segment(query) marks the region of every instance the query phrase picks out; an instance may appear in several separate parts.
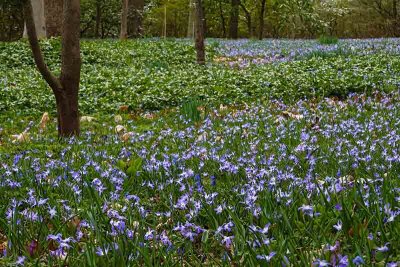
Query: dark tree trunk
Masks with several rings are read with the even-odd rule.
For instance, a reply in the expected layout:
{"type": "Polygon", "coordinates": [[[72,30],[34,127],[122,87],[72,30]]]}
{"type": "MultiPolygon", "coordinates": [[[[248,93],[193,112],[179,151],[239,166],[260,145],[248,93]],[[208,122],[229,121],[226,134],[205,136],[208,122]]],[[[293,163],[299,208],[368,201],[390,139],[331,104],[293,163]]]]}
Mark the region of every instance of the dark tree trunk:
{"type": "Polygon", "coordinates": [[[121,21],[120,38],[122,40],[126,40],[128,36],[128,24],[127,26],[128,20],[128,0],[122,0],[122,4],[121,21]]]}
{"type": "Polygon", "coordinates": [[[64,0],[63,15],[62,48],[61,54],[62,58],[61,73],[60,78],[55,77],[48,68],[44,60],[37,37],[33,16],[32,6],[30,0],[26,0],[24,7],[24,14],[26,22],[27,34],[31,47],[33,56],[38,69],[42,76],[49,85],[55,95],[58,115],[58,132],[60,137],[68,137],[80,134],[80,126],[78,104],[78,97],[81,65],[80,48],[80,0],[64,0]]]}
{"type": "Polygon", "coordinates": [[[250,11],[248,11],[246,7],[245,7],[243,3],[240,3],[240,5],[245,14],[247,23],[249,37],[250,39],[253,35],[252,26],[252,19],[250,11]]]}
{"type": "Polygon", "coordinates": [[[204,39],[205,31],[204,14],[204,10],[202,4],[202,0],[195,0],[195,46],[197,54],[197,63],[201,65],[205,65],[205,48],[204,39]]]}
{"type": "Polygon", "coordinates": [[[98,38],[99,38],[100,34],[100,28],[102,13],[101,4],[100,0],[97,0],[96,3],[96,16],[95,33],[95,37],[98,38]]]}
{"type": "Polygon", "coordinates": [[[144,4],[144,0],[131,0],[129,1],[128,16],[128,36],[131,37],[135,38],[140,37],[143,33],[143,22],[144,4]]]}
{"type": "Polygon", "coordinates": [[[264,29],[264,20],[265,10],[266,0],[261,0],[260,12],[259,21],[259,37],[258,35],[259,40],[261,40],[263,39],[264,29]]]}
{"type": "Polygon", "coordinates": [[[46,34],[47,38],[52,37],[61,36],[62,34],[62,23],[63,17],[59,15],[64,13],[63,12],[63,0],[45,0],[44,2],[43,0],[44,6],[44,12],[46,28],[46,34]]]}
{"type": "Polygon", "coordinates": [[[399,37],[400,33],[399,30],[398,14],[397,5],[398,0],[393,0],[392,6],[393,10],[393,26],[394,36],[399,37]]]}
{"type": "Polygon", "coordinates": [[[67,136],[78,135],[80,131],[80,126],[78,104],[78,99],[80,76],[81,67],[80,44],[79,31],[80,33],[80,0],[64,0],[64,13],[62,39],[62,60],[60,80],[63,91],[61,103],[58,103],[59,119],[59,132],[61,136],[67,136]]]}
{"type": "Polygon", "coordinates": [[[229,37],[233,39],[237,39],[238,37],[238,33],[239,15],[239,8],[240,0],[231,0],[231,7],[230,26],[229,37]]]}
{"type": "Polygon", "coordinates": [[[223,38],[227,37],[226,36],[226,26],[224,13],[222,8],[222,4],[220,0],[219,3],[219,7],[221,22],[221,26],[223,34],[223,38]]]}
{"type": "Polygon", "coordinates": [[[202,1],[202,12],[203,16],[202,14],[203,20],[203,30],[204,38],[206,38],[207,34],[207,19],[205,15],[205,9],[203,4],[203,0],[202,1]]]}

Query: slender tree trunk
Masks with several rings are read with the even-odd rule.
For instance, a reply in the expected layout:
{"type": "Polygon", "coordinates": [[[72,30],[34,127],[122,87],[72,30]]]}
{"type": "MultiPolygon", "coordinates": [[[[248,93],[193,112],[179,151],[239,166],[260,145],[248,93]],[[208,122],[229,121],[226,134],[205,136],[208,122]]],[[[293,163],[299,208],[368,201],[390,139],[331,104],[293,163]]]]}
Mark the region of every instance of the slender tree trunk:
{"type": "Polygon", "coordinates": [[[202,0],[195,0],[195,46],[197,54],[197,63],[201,65],[205,65],[205,50],[204,37],[205,33],[204,22],[204,10],[202,4],[202,0]]]}
{"type": "Polygon", "coordinates": [[[238,37],[238,33],[239,15],[239,8],[240,0],[231,0],[231,8],[230,27],[229,37],[233,39],[237,39],[238,37]]]}
{"type": "Polygon", "coordinates": [[[127,26],[128,18],[128,0],[122,0],[122,4],[121,21],[120,38],[122,40],[126,40],[128,36],[128,28],[127,30],[128,24],[127,26]]]}
{"type": "Polygon", "coordinates": [[[249,37],[250,39],[253,35],[252,28],[252,21],[251,12],[247,10],[247,9],[242,2],[241,4],[240,2],[240,5],[245,14],[247,23],[249,37]]]}
{"type": "Polygon", "coordinates": [[[224,13],[222,8],[222,4],[220,0],[219,3],[219,7],[221,22],[221,27],[223,34],[223,38],[227,37],[226,36],[226,25],[224,13]]]}
{"type": "MultiPolygon", "coordinates": [[[[44,0],[24,0],[30,2],[32,11],[32,15],[35,27],[36,36],[40,39],[41,38],[46,38],[46,24],[44,6],[44,0]]],[[[27,25],[25,25],[23,36],[24,38],[28,38],[27,27],[27,25]]]]}
{"type": "Polygon", "coordinates": [[[188,25],[187,34],[187,38],[193,38],[195,34],[195,22],[194,24],[195,18],[194,20],[195,14],[195,7],[193,3],[193,0],[190,0],[189,7],[189,12],[188,25]]]}
{"type": "Polygon", "coordinates": [[[264,29],[264,20],[265,10],[266,0],[261,0],[260,12],[259,21],[259,37],[258,35],[259,40],[261,40],[263,39],[264,29]]]}
{"type": "Polygon", "coordinates": [[[164,23],[163,34],[165,40],[167,36],[167,6],[168,5],[164,4],[164,23]]]}
{"type": "Polygon", "coordinates": [[[62,49],[61,53],[62,57],[61,73],[60,78],[55,77],[48,68],[44,60],[37,37],[31,2],[27,0],[24,6],[24,14],[26,22],[26,29],[32,52],[37,68],[52,90],[55,96],[56,100],[58,120],[58,132],[60,137],[68,137],[80,134],[80,128],[78,104],[78,97],[81,65],[80,48],[80,0],[64,0],[63,15],[62,49]]]}
{"type": "Polygon", "coordinates": [[[97,0],[96,3],[96,16],[95,33],[95,37],[98,38],[99,38],[100,34],[100,29],[101,19],[102,15],[101,4],[100,0],[97,0]]]}

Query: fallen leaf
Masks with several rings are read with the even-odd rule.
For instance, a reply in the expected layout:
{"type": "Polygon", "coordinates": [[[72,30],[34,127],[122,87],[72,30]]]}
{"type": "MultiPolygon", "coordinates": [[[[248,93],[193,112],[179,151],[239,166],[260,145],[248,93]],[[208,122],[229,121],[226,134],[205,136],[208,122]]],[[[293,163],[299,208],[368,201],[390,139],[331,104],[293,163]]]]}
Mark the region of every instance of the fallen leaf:
{"type": "Polygon", "coordinates": [[[227,110],[228,108],[229,107],[222,105],[224,104],[220,104],[219,110],[224,111],[222,110],[227,110]]]}
{"type": "Polygon", "coordinates": [[[47,122],[50,120],[48,112],[45,112],[42,116],[39,127],[40,129],[44,130],[46,127],[47,122]]]}
{"type": "Polygon", "coordinates": [[[123,105],[119,107],[119,111],[124,112],[128,111],[129,107],[130,106],[124,105],[123,105]]]}
{"type": "Polygon", "coordinates": [[[117,125],[115,128],[115,132],[120,135],[124,133],[126,130],[126,128],[125,127],[121,125],[117,125]]]}
{"type": "Polygon", "coordinates": [[[303,119],[304,116],[300,114],[296,114],[291,112],[285,111],[282,112],[283,117],[288,118],[289,118],[289,117],[294,119],[299,120],[303,119]]]}
{"type": "Polygon", "coordinates": [[[28,142],[30,140],[30,136],[28,132],[24,131],[23,133],[17,135],[13,135],[10,137],[14,140],[11,142],[15,143],[19,143],[28,142]]]}
{"type": "Polygon", "coordinates": [[[133,132],[127,132],[129,133],[124,133],[121,137],[122,141],[126,142],[133,136],[133,132]]]}
{"type": "Polygon", "coordinates": [[[143,115],[143,118],[151,120],[155,118],[156,117],[155,114],[149,113],[147,113],[143,115]]]}
{"type": "Polygon", "coordinates": [[[117,115],[114,117],[114,121],[117,123],[121,122],[123,119],[121,115],[117,115]]]}

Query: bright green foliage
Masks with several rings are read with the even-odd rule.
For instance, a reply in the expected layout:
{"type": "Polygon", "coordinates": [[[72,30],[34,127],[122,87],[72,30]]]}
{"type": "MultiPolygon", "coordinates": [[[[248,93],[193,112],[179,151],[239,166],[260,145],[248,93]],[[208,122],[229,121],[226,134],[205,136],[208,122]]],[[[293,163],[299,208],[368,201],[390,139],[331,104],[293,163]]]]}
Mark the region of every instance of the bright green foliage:
{"type": "Polygon", "coordinates": [[[330,45],[335,44],[337,44],[339,40],[338,39],[337,37],[323,35],[321,36],[320,36],[318,40],[320,44],[330,45]]]}
{"type": "MultiPolygon", "coordinates": [[[[240,67],[234,62],[232,66],[220,62],[220,58],[225,56],[216,51],[225,43],[221,41],[209,41],[208,65],[204,68],[195,64],[195,53],[192,43],[180,40],[166,40],[148,39],[121,43],[117,41],[82,41],[82,54],[83,62],[80,93],[80,108],[82,113],[116,112],[121,105],[128,105],[132,110],[141,109],[159,109],[180,105],[194,98],[205,100],[209,103],[222,103],[245,102],[255,99],[278,98],[290,103],[301,98],[332,96],[344,96],[351,92],[371,92],[376,90],[389,91],[397,88],[396,82],[399,78],[400,58],[385,52],[377,52],[370,55],[359,55],[340,48],[336,50],[316,50],[311,53],[297,56],[292,60],[268,64],[251,64],[247,67],[240,67]]],[[[55,112],[55,103],[51,91],[35,68],[29,47],[25,41],[14,43],[0,43],[0,71],[1,75],[0,112],[31,113],[38,114],[46,111],[55,112]]],[[[60,65],[59,50],[60,44],[58,40],[45,40],[41,44],[50,69],[58,70],[60,65]]],[[[267,48],[269,44],[254,42],[256,44],[267,48]]],[[[239,61],[240,57],[228,57],[233,61],[239,61]]],[[[280,52],[288,56],[292,51],[280,52]]],[[[308,43],[298,43],[299,48],[308,43]]],[[[318,45],[310,41],[312,45],[318,45]]]]}

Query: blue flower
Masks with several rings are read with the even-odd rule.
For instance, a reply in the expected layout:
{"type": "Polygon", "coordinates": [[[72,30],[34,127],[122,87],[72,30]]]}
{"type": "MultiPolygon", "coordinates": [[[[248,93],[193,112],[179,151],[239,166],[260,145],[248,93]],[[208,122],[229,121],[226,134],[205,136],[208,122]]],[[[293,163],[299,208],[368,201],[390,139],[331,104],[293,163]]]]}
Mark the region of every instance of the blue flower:
{"type": "Polygon", "coordinates": [[[272,252],[268,255],[257,255],[256,258],[260,260],[265,260],[266,262],[270,262],[270,261],[276,254],[276,252],[272,252]]]}
{"type": "Polygon", "coordinates": [[[353,259],[352,263],[353,262],[356,266],[361,265],[365,263],[362,257],[361,256],[357,256],[353,259]]]}

